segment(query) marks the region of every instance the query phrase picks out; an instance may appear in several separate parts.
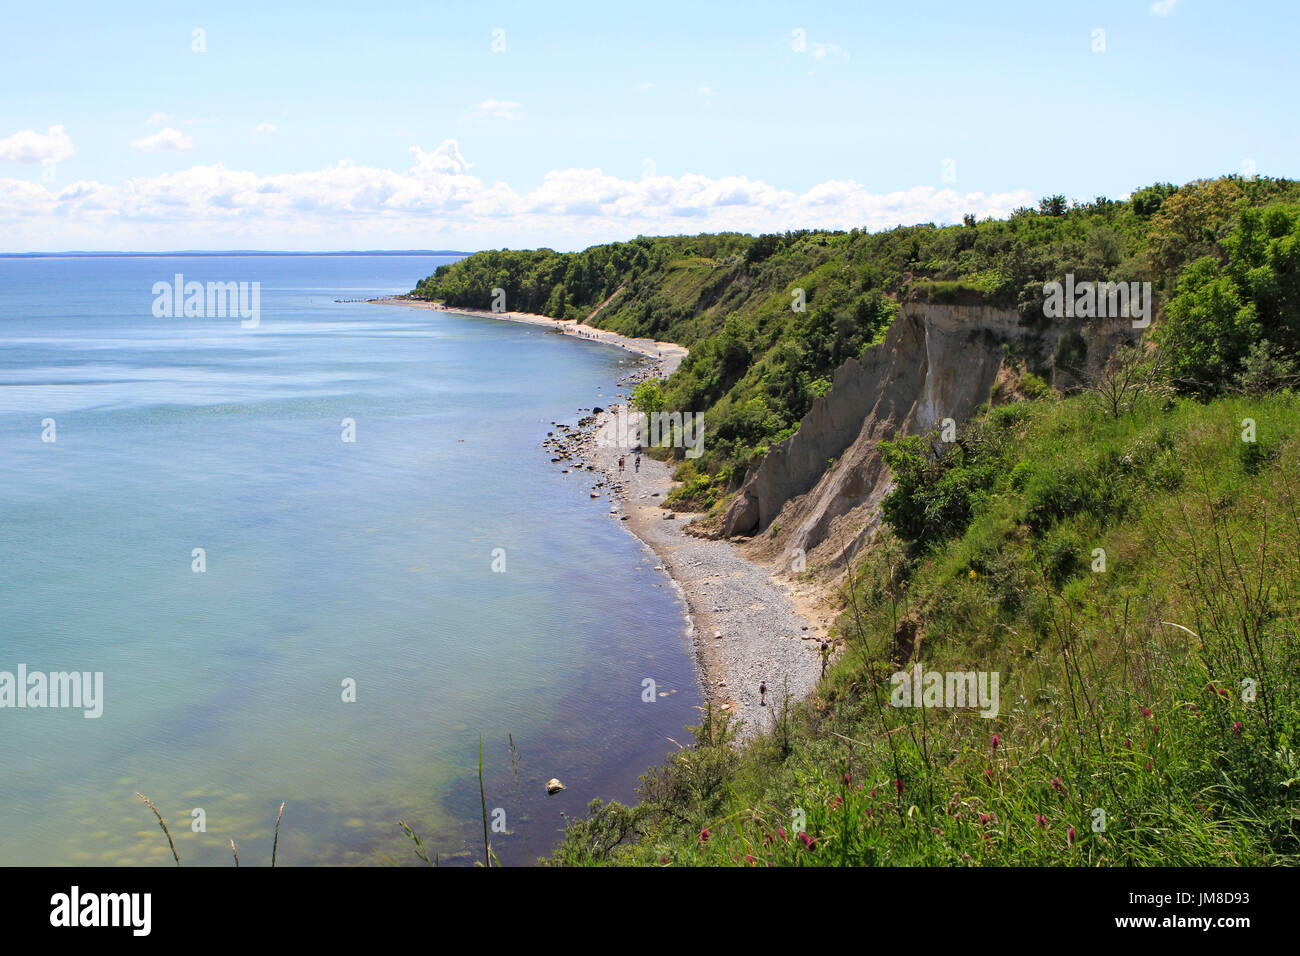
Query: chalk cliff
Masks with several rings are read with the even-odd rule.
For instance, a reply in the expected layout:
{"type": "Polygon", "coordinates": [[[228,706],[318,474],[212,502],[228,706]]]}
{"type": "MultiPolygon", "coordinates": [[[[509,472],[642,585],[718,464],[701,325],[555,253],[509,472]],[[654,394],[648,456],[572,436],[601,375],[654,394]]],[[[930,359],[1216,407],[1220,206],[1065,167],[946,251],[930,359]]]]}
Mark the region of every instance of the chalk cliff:
{"type": "Polygon", "coordinates": [[[1117,346],[1140,335],[1129,319],[1025,323],[1017,311],[986,305],[951,305],[914,302],[902,306],[883,342],[837,369],[831,391],[815,402],[792,437],[774,446],[757,467],[751,469],[725,515],[722,530],[726,537],[752,536],[745,550],[785,571],[802,555],[808,567],[840,567],[853,549],[869,539],[879,524],[879,503],[891,487],[891,477],[878,452],[878,441],[926,430],[948,418],[963,422],[988,400],[999,373],[1009,358],[1024,362],[1029,369],[1063,388],[1077,383],[1077,376],[1097,373],[1117,346]],[[1063,354],[1074,360],[1068,369],[1063,354]]]}

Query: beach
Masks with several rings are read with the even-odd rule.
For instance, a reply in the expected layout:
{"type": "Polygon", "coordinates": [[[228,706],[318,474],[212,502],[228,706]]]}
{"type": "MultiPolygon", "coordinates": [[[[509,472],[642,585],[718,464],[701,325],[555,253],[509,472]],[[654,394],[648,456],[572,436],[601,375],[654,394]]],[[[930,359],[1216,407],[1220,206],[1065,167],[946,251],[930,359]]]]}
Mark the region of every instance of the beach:
{"type": "Polygon", "coordinates": [[[814,584],[780,578],[769,568],[743,557],[730,542],[691,533],[691,523],[701,516],[662,507],[673,485],[672,466],[643,454],[638,472],[631,449],[597,442],[598,431],[612,424],[635,383],[650,377],[668,377],[689,353],[679,344],[626,337],[582,323],[523,313],[449,308],[427,301],[393,297],[373,300],[377,304],[426,308],[530,324],[633,351],[652,359],[616,382],[620,403],[577,409],[574,422],[557,422],[545,443],[555,466],[588,483],[587,499],[617,520],[651,550],[657,559],[656,570],[668,576],[688,609],[691,644],[703,696],[740,722],[741,740],[770,729],[786,693],[793,702],[809,695],[822,672],[821,642],[826,641],[833,618],[824,594],[814,584]],[[623,471],[617,466],[620,456],[626,458],[623,471]]]}
{"type": "Polygon", "coordinates": [[[663,376],[671,375],[690,351],[675,343],[625,337],[616,333],[573,320],[562,320],[531,313],[508,311],[497,312],[470,308],[448,308],[436,302],[403,296],[392,296],[368,300],[372,304],[403,306],[504,320],[543,327],[551,331],[583,338],[632,351],[660,361],[663,376]]]}

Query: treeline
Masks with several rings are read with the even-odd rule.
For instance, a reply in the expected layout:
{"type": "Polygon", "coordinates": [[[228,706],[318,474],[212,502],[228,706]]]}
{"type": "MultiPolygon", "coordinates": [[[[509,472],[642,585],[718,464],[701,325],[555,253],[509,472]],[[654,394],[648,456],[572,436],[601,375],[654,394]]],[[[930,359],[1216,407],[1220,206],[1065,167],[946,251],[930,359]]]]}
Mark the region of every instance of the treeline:
{"type": "Polygon", "coordinates": [[[440,269],[418,285],[412,294],[462,307],[491,308],[495,289],[505,291],[505,308],[586,321],[621,333],[680,342],[692,352],[661,395],[667,408],[706,412],[706,456],[694,464],[708,480],[692,482],[699,504],[708,505],[739,483],[748,464],[793,430],[816,398],[828,389],[835,368],[881,338],[903,298],[915,295],[946,301],[974,298],[1041,314],[1042,284],[1072,272],[1076,281],[1151,282],[1161,303],[1174,297],[1184,270],[1188,275],[1187,299],[1171,311],[1169,348],[1182,350],[1180,379],[1202,391],[1238,382],[1247,361],[1264,375],[1285,375],[1287,356],[1295,351],[1295,331],[1278,317],[1291,305],[1295,216],[1284,205],[1300,202],[1300,186],[1289,180],[1229,177],[1178,185],[1158,184],[1135,191],[1127,202],[1105,198],[1071,204],[1058,194],[1000,220],[966,218],[961,226],[916,225],[879,232],[800,231],[756,236],[733,234],[642,238],[567,254],[548,250],[482,252],[440,269]],[[1265,283],[1259,268],[1283,277],[1275,289],[1265,283]],[[1240,266],[1228,263],[1234,249],[1240,266]]]}

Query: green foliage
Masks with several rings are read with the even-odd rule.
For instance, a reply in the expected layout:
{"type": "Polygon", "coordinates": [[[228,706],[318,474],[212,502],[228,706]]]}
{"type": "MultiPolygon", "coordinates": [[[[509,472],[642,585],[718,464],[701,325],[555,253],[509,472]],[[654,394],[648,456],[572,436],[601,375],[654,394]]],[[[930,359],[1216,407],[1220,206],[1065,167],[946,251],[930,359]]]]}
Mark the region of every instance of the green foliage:
{"type": "Polygon", "coordinates": [[[679,465],[674,475],[677,483],[669,493],[667,503],[672,506],[695,511],[708,511],[719,501],[719,489],[715,478],[709,474],[700,472],[692,460],[686,460],[679,465]]]}
{"type": "Polygon", "coordinates": [[[1290,377],[1294,357],[1300,349],[1300,206],[1278,204],[1262,208],[1246,208],[1238,214],[1233,232],[1224,239],[1225,257],[1203,256],[1183,272],[1168,308],[1169,321],[1158,331],[1176,383],[1189,392],[1206,396],[1234,385],[1263,389],[1290,377]]]}
{"type": "MultiPolygon", "coordinates": [[[[1207,255],[1221,262],[1242,212],[1300,201],[1300,186],[1290,180],[1223,178],[1174,187],[1163,183],[1135,191],[1132,200],[1067,204],[1059,194],[1001,220],[965,218],[959,226],[914,225],[878,232],[794,231],[755,237],[736,233],[642,238],[573,252],[496,250],[481,252],[446,267],[420,282],[412,294],[456,307],[491,308],[495,289],[504,290],[507,309],[585,320],[622,334],[680,342],[692,352],[662,389],[664,410],[704,413],[708,438],[697,468],[734,489],[753,460],[794,431],[815,400],[827,392],[837,368],[883,338],[903,297],[953,303],[997,303],[1018,307],[1027,318],[1042,321],[1042,284],[1070,273],[1079,281],[1149,281],[1168,294],[1186,264],[1207,255]]],[[[1224,273],[1226,286],[1201,293],[1195,280],[1188,287],[1196,300],[1179,307],[1193,330],[1183,371],[1194,375],[1202,358],[1211,363],[1211,376],[1248,376],[1254,388],[1273,387],[1296,348],[1293,335],[1281,333],[1280,314],[1294,315],[1295,245],[1277,212],[1260,212],[1243,235],[1239,259],[1250,267],[1224,273]],[[1274,354],[1245,370],[1245,361],[1263,337],[1273,344],[1274,354]],[[1237,316],[1232,302],[1255,305],[1255,316],[1237,316]],[[1212,330],[1197,336],[1195,324],[1208,312],[1212,330]],[[1260,332],[1235,326],[1258,320],[1260,332]]],[[[1071,339],[1058,361],[1065,367],[1082,359],[1081,341],[1071,339]]]]}
{"type": "MultiPolygon", "coordinates": [[[[928,434],[880,443],[896,485],[881,506],[885,524],[869,551],[850,566],[836,637],[845,650],[809,700],[783,708],[771,730],[738,747],[697,732],[695,744],[643,779],[641,804],[573,823],[556,860],[664,865],[1271,865],[1300,863],[1300,755],[1300,401],[1292,391],[1300,344],[1300,192],[1287,180],[1226,178],[1137,190],[1129,203],[1105,199],[1069,206],[1058,196],[997,222],[782,239],[769,237],[735,263],[731,280],[750,290],[743,306],[722,287],[710,287],[721,312],[697,311],[687,325],[701,346],[664,391],[699,399],[726,436],[723,456],[682,470],[692,488],[710,471],[720,478],[785,434],[840,361],[887,326],[891,296],[1015,301],[1028,318],[1041,313],[1041,283],[1069,271],[1079,280],[1150,280],[1168,299],[1155,344],[1118,355],[1100,381],[1061,401],[1047,384],[1022,373],[1011,391],[1033,400],[992,407],[945,443],[928,434]],[[890,707],[891,675],[905,661],[932,670],[997,672],[1002,709],[987,721],[948,709],[890,707]],[[787,314],[793,286],[808,291],[809,312],[787,314]],[[590,850],[588,826],[605,835],[608,852],[590,850]],[[1256,441],[1242,440],[1245,419],[1257,424],[1256,441]],[[1164,367],[1188,396],[1169,392],[1164,367]],[[782,282],[758,289],[769,268],[782,282]]],[[[1066,337],[1057,365],[1079,365],[1082,344],[1066,337]]]]}
{"type": "Polygon", "coordinates": [[[664,410],[664,392],[662,380],[657,379],[649,379],[638,384],[633,391],[632,400],[637,409],[647,415],[651,415],[664,410]]]}
{"type": "Polygon", "coordinates": [[[881,513],[898,535],[919,551],[962,533],[995,479],[1002,433],[1013,425],[1018,412],[1015,406],[1001,406],[981,425],[964,429],[953,443],[936,442],[933,436],[910,436],[880,443],[881,454],[894,479],[894,489],[882,500],[881,513]]]}
{"type": "MultiPolygon", "coordinates": [[[[1294,794],[1300,775],[1300,431],[1300,398],[1279,394],[1143,405],[1118,418],[1101,414],[1084,396],[996,409],[961,435],[961,441],[937,457],[925,439],[892,443],[901,470],[943,478],[991,464],[991,481],[967,497],[962,521],[928,524],[929,547],[913,556],[889,526],[850,571],[836,637],[846,648],[810,700],[783,709],[771,730],[738,747],[697,731],[695,744],[643,779],[640,804],[571,824],[556,861],[653,865],[1238,866],[1300,864],[1300,824],[1294,794]],[[1000,674],[999,711],[985,720],[968,710],[890,706],[900,646],[919,648],[925,671],[986,671],[1000,674]],[[1259,424],[1258,442],[1242,442],[1239,423],[1247,417],[1259,424]]],[[[914,481],[904,517],[927,514],[923,502],[948,500],[914,481]]]]}
{"type": "Polygon", "coordinates": [[[1169,183],[1159,183],[1151,186],[1136,190],[1132,194],[1130,199],[1134,212],[1143,219],[1148,219],[1158,212],[1165,199],[1177,192],[1179,188],[1169,183]]]}

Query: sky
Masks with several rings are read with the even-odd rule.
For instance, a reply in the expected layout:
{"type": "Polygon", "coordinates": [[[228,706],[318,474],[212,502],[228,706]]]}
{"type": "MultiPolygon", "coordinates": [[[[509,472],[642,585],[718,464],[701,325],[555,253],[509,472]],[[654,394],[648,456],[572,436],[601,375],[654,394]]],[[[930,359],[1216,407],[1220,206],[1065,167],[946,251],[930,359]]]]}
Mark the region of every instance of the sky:
{"type": "Polygon", "coordinates": [[[494,3],[486,0],[314,3],[52,2],[8,4],[0,49],[0,251],[260,249],[273,250],[552,248],[566,250],[633,237],[732,230],[756,233],[801,228],[870,228],[1001,215],[1046,195],[1121,198],[1142,185],[1234,173],[1300,176],[1300,124],[1296,123],[1300,5],[1293,0],[1197,0],[810,2],[494,3]]]}

